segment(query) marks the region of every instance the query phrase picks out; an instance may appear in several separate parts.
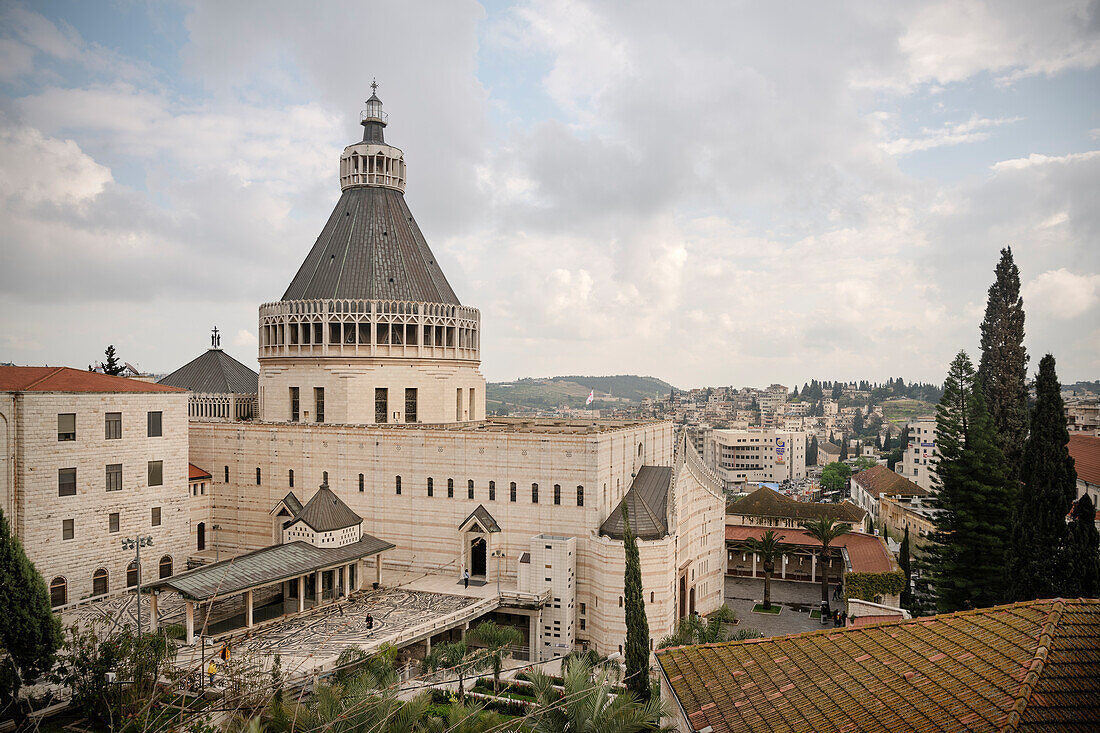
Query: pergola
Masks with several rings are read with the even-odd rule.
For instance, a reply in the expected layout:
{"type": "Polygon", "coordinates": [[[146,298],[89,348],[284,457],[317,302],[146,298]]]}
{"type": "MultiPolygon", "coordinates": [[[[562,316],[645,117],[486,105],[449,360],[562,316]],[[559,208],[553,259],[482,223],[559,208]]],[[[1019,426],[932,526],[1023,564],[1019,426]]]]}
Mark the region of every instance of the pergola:
{"type": "Polygon", "coordinates": [[[298,541],[271,546],[157,581],[141,589],[150,592],[152,622],[155,629],[158,622],[158,593],[163,590],[177,591],[185,602],[185,638],[187,645],[194,642],[195,603],[206,604],[208,613],[214,602],[243,596],[245,629],[253,627],[253,593],[262,588],[279,585],[282,593],[283,615],[299,613],[322,604],[324,600],[335,601],[358,589],[361,585],[359,568],[365,559],[375,557],[375,583],[381,584],[382,553],[396,546],[365,533],[360,540],[340,547],[319,547],[303,541],[298,541]],[[296,599],[296,607],[286,609],[287,601],[296,599]]]}

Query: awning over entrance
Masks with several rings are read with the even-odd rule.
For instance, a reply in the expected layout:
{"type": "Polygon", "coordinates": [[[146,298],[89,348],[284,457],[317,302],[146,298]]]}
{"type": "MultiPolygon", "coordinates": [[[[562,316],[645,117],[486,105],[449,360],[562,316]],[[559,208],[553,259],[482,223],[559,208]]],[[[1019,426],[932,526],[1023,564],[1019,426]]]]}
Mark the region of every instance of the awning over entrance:
{"type": "Polygon", "coordinates": [[[501,531],[501,528],[497,522],[483,505],[479,505],[459,526],[459,532],[469,531],[489,533],[496,533],[501,531]]]}
{"type": "Polygon", "coordinates": [[[324,569],[372,556],[396,546],[365,533],[359,541],[341,547],[323,548],[301,541],[272,546],[160,580],[146,586],[149,590],[168,589],[177,591],[186,599],[199,602],[243,592],[250,589],[274,584],[324,569]]]}

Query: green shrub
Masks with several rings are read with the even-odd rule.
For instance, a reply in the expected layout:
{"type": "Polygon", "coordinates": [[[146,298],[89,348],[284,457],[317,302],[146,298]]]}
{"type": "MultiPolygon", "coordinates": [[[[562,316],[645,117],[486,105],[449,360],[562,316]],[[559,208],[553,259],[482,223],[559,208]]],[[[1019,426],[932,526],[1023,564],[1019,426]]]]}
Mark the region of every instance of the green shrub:
{"type": "Polygon", "coordinates": [[[874,602],[875,596],[899,595],[905,586],[905,577],[901,570],[882,573],[856,572],[846,574],[844,581],[846,598],[854,598],[874,602]]]}

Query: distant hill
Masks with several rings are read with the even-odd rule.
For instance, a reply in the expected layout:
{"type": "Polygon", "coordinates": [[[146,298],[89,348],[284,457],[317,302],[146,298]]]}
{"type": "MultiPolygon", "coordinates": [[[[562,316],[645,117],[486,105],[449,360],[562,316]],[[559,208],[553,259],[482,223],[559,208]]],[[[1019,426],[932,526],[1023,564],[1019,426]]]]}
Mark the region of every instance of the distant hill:
{"type": "Polygon", "coordinates": [[[526,378],[508,382],[488,383],[486,397],[489,411],[495,411],[504,403],[517,406],[546,409],[563,405],[576,408],[583,408],[590,391],[595,391],[595,400],[591,406],[598,409],[639,402],[645,398],[668,398],[673,385],[652,377],[629,375],[610,376],[564,376],[540,378],[526,378]]]}

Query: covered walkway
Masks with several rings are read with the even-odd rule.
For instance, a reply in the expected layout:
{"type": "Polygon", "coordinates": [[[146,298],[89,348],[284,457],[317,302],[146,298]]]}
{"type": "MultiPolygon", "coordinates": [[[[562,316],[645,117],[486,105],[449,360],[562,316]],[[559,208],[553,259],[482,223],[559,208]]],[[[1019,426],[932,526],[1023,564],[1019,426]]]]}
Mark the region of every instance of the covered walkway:
{"type": "Polygon", "coordinates": [[[373,582],[377,588],[381,583],[382,554],[395,545],[363,533],[360,540],[338,547],[319,547],[303,541],[275,545],[157,581],[144,588],[150,595],[151,616],[154,629],[158,622],[159,595],[172,590],[183,598],[185,607],[185,640],[188,645],[194,642],[196,627],[196,609],[201,613],[200,633],[208,635],[224,633],[317,607],[327,602],[332,603],[363,587],[367,560],[374,557],[373,582]]]}

